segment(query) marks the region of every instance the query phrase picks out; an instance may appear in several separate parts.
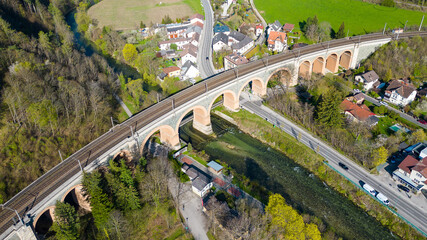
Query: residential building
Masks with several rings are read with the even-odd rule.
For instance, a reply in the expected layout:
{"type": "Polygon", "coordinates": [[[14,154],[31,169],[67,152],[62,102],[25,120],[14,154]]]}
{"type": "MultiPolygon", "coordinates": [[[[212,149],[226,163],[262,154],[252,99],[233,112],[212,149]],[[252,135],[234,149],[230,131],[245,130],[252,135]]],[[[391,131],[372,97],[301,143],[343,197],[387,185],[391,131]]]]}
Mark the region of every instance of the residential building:
{"type": "Polygon", "coordinates": [[[191,25],[192,24],[196,24],[194,23],[198,22],[202,24],[204,24],[204,16],[200,14],[196,14],[194,15],[190,18],[191,25]]]}
{"type": "Polygon", "coordinates": [[[169,50],[171,44],[175,44],[177,45],[177,49],[179,50],[183,48],[183,46],[191,42],[191,38],[176,38],[178,39],[173,39],[165,41],[160,41],[159,44],[159,48],[162,50],[169,50]]]}
{"type": "Polygon", "coordinates": [[[210,161],[207,165],[208,165],[210,171],[216,174],[218,174],[222,171],[223,167],[222,165],[221,167],[221,165],[214,161],[210,161]]]}
{"type": "Polygon", "coordinates": [[[363,122],[370,126],[373,126],[377,124],[379,120],[378,119],[373,112],[371,112],[367,106],[362,104],[363,105],[358,105],[352,102],[347,99],[343,99],[345,100],[340,104],[340,107],[344,112],[346,116],[349,121],[363,122]]]}
{"type": "Polygon", "coordinates": [[[230,30],[228,26],[224,25],[216,24],[214,27],[214,34],[223,33],[227,35],[230,33],[230,30]]]}
{"type": "Polygon", "coordinates": [[[427,157],[420,160],[416,159],[411,155],[409,155],[399,164],[398,169],[393,172],[393,178],[409,187],[415,191],[419,191],[423,189],[427,189],[427,157]]]}
{"type": "Polygon", "coordinates": [[[212,181],[210,181],[209,177],[208,177],[204,175],[200,175],[192,181],[192,188],[193,192],[197,194],[199,197],[203,197],[212,187],[212,181]]]}
{"type": "Polygon", "coordinates": [[[174,51],[176,50],[171,49],[169,50],[160,50],[160,51],[156,53],[156,57],[161,58],[165,58],[169,59],[176,58],[178,56],[176,52],[174,51]]]}
{"type": "Polygon", "coordinates": [[[187,30],[188,26],[183,25],[179,25],[179,26],[167,28],[167,34],[169,39],[184,38],[186,34],[185,34],[187,30]]]}
{"type": "Polygon", "coordinates": [[[197,48],[190,44],[189,45],[191,46],[185,47],[185,49],[180,53],[181,59],[182,66],[183,65],[188,61],[195,63],[197,62],[197,52],[197,48]],[[195,47],[196,49],[194,49],[195,47]]]}
{"type": "Polygon", "coordinates": [[[224,57],[224,64],[225,70],[232,69],[236,67],[237,66],[248,63],[249,62],[245,57],[238,53],[234,53],[224,57]]]}
{"type": "Polygon", "coordinates": [[[268,45],[268,49],[271,51],[281,52],[285,50],[287,46],[287,37],[286,33],[283,32],[271,31],[268,37],[268,41],[267,39],[268,45]]]}
{"type": "Polygon", "coordinates": [[[198,47],[199,43],[200,34],[199,33],[195,33],[192,37],[190,43],[194,46],[198,47]]]}
{"type": "Polygon", "coordinates": [[[285,24],[283,27],[283,31],[285,31],[287,33],[292,32],[292,31],[294,28],[294,24],[286,23],[285,24]]]}
{"type": "Polygon", "coordinates": [[[229,39],[227,35],[224,33],[218,33],[218,34],[214,36],[213,41],[213,49],[214,51],[218,51],[229,48],[228,47],[228,43],[229,39]]]}
{"type": "Polygon", "coordinates": [[[200,73],[196,66],[193,62],[189,61],[186,61],[181,68],[181,73],[183,81],[184,80],[193,79],[199,76],[200,74],[200,73]]]}
{"type": "Polygon", "coordinates": [[[415,87],[407,81],[401,80],[393,80],[389,85],[385,91],[385,97],[384,95],[385,100],[386,100],[394,104],[401,106],[406,106],[406,105],[411,103],[415,99],[417,92],[415,87]]]}
{"type": "Polygon", "coordinates": [[[249,37],[239,32],[235,31],[232,31],[228,36],[228,46],[232,46],[231,47],[234,53],[235,52],[242,54],[242,55],[249,50],[254,46],[254,41],[249,37]]]}
{"type": "Polygon", "coordinates": [[[427,87],[422,89],[418,91],[417,92],[417,98],[427,97],[427,87]]]}
{"type": "Polygon", "coordinates": [[[163,73],[167,74],[168,77],[179,77],[180,75],[180,68],[176,66],[170,66],[172,67],[167,67],[163,69],[163,73]]]}
{"type": "Polygon", "coordinates": [[[277,20],[273,23],[268,25],[267,30],[267,34],[269,35],[271,31],[281,31],[282,29],[282,24],[277,20]]]}
{"type": "Polygon", "coordinates": [[[360,104],[359,105],[363,103],[364,99],[364,97],[363,93],[359,93],[355,95],[354,96],[354,97],[356,104],[360,104]]]}
{"type": "Polygon", "coordinates": [[[379,76],[377,75],[375,71],[372,70],[356,76],[355,79],[355,80],[364,84],[364,90],[367,91],[371,89],[375,83],[379,80],[379,76]]]}
{"type": "Polygon", "coordinates": [[[192,25],[188,27],[185,32],[185,37],[188,38],[192,38],[195,34],[199,34],[200,35],[202,31],[202,28],[198,26],[194,25],[192,25]]]}
{"type": "Polygon", "coordinates": [[[243,22],[239,28],[238,29],[239,32],[243,34],[252,38],[252,39],[256,39],[255,30],[256,32],[256,24],[254,23],[249,23],[243,22]]]}
{"type": "Polygon", "coordinates": [[[263,24],[257,24],[256,27],[256,36],[258,37],[263,34],[264,30],[263,26],[261,25],[263,24]]]}

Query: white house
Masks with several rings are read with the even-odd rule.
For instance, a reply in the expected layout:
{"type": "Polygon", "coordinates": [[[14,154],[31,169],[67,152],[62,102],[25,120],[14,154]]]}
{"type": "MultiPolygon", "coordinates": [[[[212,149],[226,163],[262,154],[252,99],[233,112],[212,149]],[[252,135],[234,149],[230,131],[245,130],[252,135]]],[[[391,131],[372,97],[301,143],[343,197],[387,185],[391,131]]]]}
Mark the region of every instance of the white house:
{"type": "Polygon", "coordinates": [[[182,79],[185,80],[189,79],[193,79],[199,76],[200,74],[199,70],[197,68],[194,64],[194,63],[190,61],[186,61],[184,65],[182,66],[181,71],[182,79]]]}
{"type": "Polygon", "coordinates": [[[268,41],[267,39],[268,45],[268,49],[271,51],[281,52],[285,50],[287,46],[287,34],[283,32],[281,32],[271,31],[268,37],[268,41]]]}
{"type": "Polygon", "coordinates": [[[198,47],[199,43],[200,34],[196,33],[192,36],[192,37],[190,42],[193,46],[198,47]]]}
{"type": "Polygon", "coordinates": [[[263,24],[259,24],[257,25],[256,26],[256,35],[257,37],[263,34],[264,30],[263,26],[261,25],[263,24]]]}
{"type": "Polygon", "coordinates": [[[269,35],[271,31],[280,31],[282,30],[282,26],[280,22],[277,20],[273,23],[268,25],[267,30],[267,34],[269,35]]]}
{"type": "Polygon", "coordinates": [[[218,51],[229,48],[228,47],[228,43],[229,39],[227,35],[221,32],[216,35],[215,36],[213,39],[213,49],[215,52],[218,51]]]}
{"type": "Polygon", "coordinates": [[[254,46],[254,41],[249,37],[239,32],[235,31],[232,31],[228,36],[228,45],[232,47],[233,52],[236,52],[242,54],[242,55],[254,46]]]}
{"type": "Polygon", "coordinates": [[[415,99],[417,92],[414,86],[406,81],[402,80],[393,80],[386,89],[384,99],[394,104],[401,106],[405,106],[411,103],[415,99]]]}
{"type": "Polygon", "coordinates": [[[192,181],[192,188],[193,192],[197,194],[199,197],[203,197],[212,187],[212,183],[208,178],[203,175],[200,174],[199,176],[192,181]]]}
{"type": "Polygon", "coordinates": [[[197,47],[196,47],[191,44],[188,44],[184,46],[184,50],[180,53],[181,58],[181,62],[183,66],[187,61],[189,61],[195,63],[197,62],[197,47]]]}
{"type": "Polygon", "coordinates": [[[188,38],[192,38],[194,36],[192,35],[198,34],[200,35],[202,31],[202,28],[198,26],[194,25],[192,25],[188,27],[185,32],[185,36],[188,38]]]}
{"type": "Polygon", "coordinates": [[[373,88],[374,84],[378,82],[379,77],[376,73],[376,72],[372,70],[362,74],[356,76],[355,79],[355,80],[364,84],[364,90],[367,91],[373,88]]]}
{"type": "Polygon", "coordinates": [[[418,160],[409,154],[403,161],[399,164],[398,169],[393,172],[393,178],[399,181],[414,190],[419,191],[423,189],[427,189],[427,158],[425,158],[418,160]]]}
{"type": "Polygon", "coordinates": [[[198,22],[202,24],[204,24],[204,16],[200,14],[196,14],[194,15],[190,18],[191,25],[192,24],[196,24],[194,23],[198,22]]]}
{"type": "Polygon", "coordinates": [[[176,38],[178,39],[173,39],[165,41],[163,41],[159,42],[159,48],[162,50],[169,50],[171,44],[175,44],[177,45],[177,49],[183,49],[183,46],[189,43],[190,43],[191,39],[189,38],[176,38]]]}

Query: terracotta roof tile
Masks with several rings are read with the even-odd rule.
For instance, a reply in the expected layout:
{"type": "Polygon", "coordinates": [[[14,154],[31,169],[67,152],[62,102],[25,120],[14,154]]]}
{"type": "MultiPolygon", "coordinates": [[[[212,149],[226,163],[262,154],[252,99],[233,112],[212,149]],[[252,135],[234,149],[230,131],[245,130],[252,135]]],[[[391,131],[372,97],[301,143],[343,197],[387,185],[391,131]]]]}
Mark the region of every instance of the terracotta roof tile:
{"type": "Polygon", "coordinates": [[[419,161],[412,156],[410,155],[408,155],[399,165],[398,167],[404,171],[410,174],[411,172],[411,170],[419,161]]]}
{"type": "Polygon", "coordinates": [[[286,41],[286,33],[282,32],[271,31],[268,38],[268,44],[274,45],[276,40],[278,40],[283,43],[284,42],[286,41]]]}
{"type": "Polygon", "coordinates": [[[363,105],[361,107],[356,104],[351,102],[346,99],[340,104],[341,109],[348,112],[354,116],[354,117],[360,121],[364,121],[368,119],[370,116],[374,116],[376,115],[367,109],[369,109],[367,106],[363,105]]]}

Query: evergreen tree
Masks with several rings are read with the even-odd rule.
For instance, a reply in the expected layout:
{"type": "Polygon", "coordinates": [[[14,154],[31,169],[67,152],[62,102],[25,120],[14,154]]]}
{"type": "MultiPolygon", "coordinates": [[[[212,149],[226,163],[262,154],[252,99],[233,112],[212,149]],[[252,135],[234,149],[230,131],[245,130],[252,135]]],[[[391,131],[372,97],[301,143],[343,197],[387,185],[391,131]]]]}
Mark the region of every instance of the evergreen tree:
{"type": "Polygon", "coordinates": [[[126,186],[122,181],[121,183],[120,178],[116,177],[112,174],[110,173],[106,173],[105,176],[112,195],[113,195],[114,203],[115,207],[123,211],[135,210],[139,208],[140,204],[139,200],[138,193],[134,187],[132,186],[126,186]]]}
{"type": "Polygon", "coordinates": [[[337,39],[342,38],[346,37],[345,36],[345,25],[343,21],[342,24],[341,24],[339,29],[336,35],[336,37],[337,39]]]}
{"type": "Polygon", "coordinates": [[[341,94],[331,90],[324,95],[323,98],[318,107],[317,114],[317,122],[324,127],[330,128],[335,127],[340,127],[343,121],[339,107],[339,105],[341,101],[341,94]]]}
{"type": "Polygon", "coordinates": [[[75,208],[69,204],[57,201],[55,211],[55,220],[52,226],[52,230],[56,232],[55,237],[59,240],[72,240],[79,239],[80,223],[75,208]]]}
{"type": "Polygon", "coordinates": [[[89,174],[85,172],[82,183],[87,194],[89,194],[89,198],[90,204],[92,208],[92,214],[94,218],[96,227],[99,229],[105,228],[104,227],[107,222],[109,218],[109,214],[112,209],[112,204],[108,198],[107,194],[103,191],[101,183],[102,180],[100,172],[95,171],[89,174]]]}

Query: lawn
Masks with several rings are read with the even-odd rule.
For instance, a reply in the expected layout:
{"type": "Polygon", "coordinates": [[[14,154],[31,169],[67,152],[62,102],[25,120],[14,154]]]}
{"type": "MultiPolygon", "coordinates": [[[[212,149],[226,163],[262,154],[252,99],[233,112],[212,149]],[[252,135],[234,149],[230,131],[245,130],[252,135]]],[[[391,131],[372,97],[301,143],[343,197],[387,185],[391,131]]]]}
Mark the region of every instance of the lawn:
{"type": "MultiPolygon", "coordinates": [[[[283,24],[287,22],[294,24],[296,29],[299,29],[299,23],[303,22],[309,17],[318,16],[319,22],[328,21],[334,30],[338,31],[340,24],[345,21],[346,32],[349,29],[349,35],[354,35],[363,34],[367,32],[374,32],[381,31],[387,22],[387,28],[392,28],[404,27],[406,20],[408,26],[413,25],[419,25],[421,21],[422,17],[425,13],[395,8],[390,8],[364,2],[355,0],[330,0],[326,1],[312,0],[254,0],[257,8],[268,24],[278,20],[283,24]]],[[[423,26],[427,26],[427,21],[424,21],[423,26]]]]}
{"type": "Polygon", "coordinates": [[[165,0],[159,1],[147,0],[104,0],[99,3],[92,6],[88,11],[90,17],[97,20],[99,26],[104,26],[109,25],[113,27],[113,29],[118,30],[137,29],[142,21],[147,25],[151,23],[161,23],[162,19],[165,15],[169,15],[174,20],[177,18],[188,17],[197,12],[203,14],[203,11],[200,0],[165,0]],[[159,5],[160,2],[163,3],[159,5]]]}

